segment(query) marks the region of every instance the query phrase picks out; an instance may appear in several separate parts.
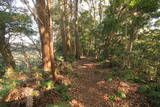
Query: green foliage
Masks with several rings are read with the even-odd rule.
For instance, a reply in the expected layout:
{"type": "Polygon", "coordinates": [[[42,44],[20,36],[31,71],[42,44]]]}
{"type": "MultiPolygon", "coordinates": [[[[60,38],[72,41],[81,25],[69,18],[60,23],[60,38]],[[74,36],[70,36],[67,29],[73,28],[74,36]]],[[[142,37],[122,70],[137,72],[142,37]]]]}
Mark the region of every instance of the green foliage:
{"type": "Polygon", "coordinates": [[[114,72],[110,72],[105,74],[106,76],[106,80],[109,81],[117,80],[118,78],[118,80],[127,81],[132,81],[140,83],[148,83],[149,81],[148,75],[144,74],[146,73],[140,72],[140,73],[129,70],[125,70],[125,71],[114,72]]]}
{"type": "Polygon", "coordinates": [[[126,81],[131,80],[133,80],[135,76],[134,72],[129,70],[125,70],[127,71],[120,72],[120,76],[121,74],[120,78],[121,76],[122,80],[126,81]]]}
{"type": "Polygon", "coordinates": [[[66,62],[67,61],[72,63],[74,60],[75,62],[75,55],[71,54],[70,56],[69,54],[66,58],[66,62]]]}
{"type": "Polygon", "coordinates": [[[110,100],[114,101],[116,97],[116,95],[114,94],[112,95],[110,95],[109,98],[110,100]]]}
{"type": "Polygon", "coordinates": [[[102,32],[105,33],[111,33],[116,32],[119,28],[119,24],[118,26],[119,22],[118,24],[119,20],[113,16],[109,16],[111,15],[104,17],[107,19],[104,19],[103,23],[104,25],[103,26],[104,28],[102,32]]]}
{"type": "MultiPolygon", "coordinates": [[[[97,36],[97,37],[100,41],[98,42],[99,44],[97,44],[100,50],[101,50],[99,56],[99,61],[103,61],[108,60],[110,61],[103,63],[103,66],[112,68],[113,71],[124,71],[122,72],[118,72],[120,75],[120,79],[127,81],[128,80],[133,80],[137,82],[141,82],[146,83],[146,82],[156,80],[157,76],[158,69],[159,63],[159,56],[160,58],[159,52],[160,48],[159,43],[159,30],[156,29],[152,30],[147,25],[150,21],[154,15],[152,14],[157,13],[159,6],[159,1],[155,0],[147,0],[149,1],[143,0],[111,0],[110,3],[111,5],[107,7],[105,13],[105,17],[102,22],[99,26],[99,30],[101,34],[101,36],[97,36]],[[131,51],[130,53],[127,49],[129,45],[128,42],[133,42],[133,47],[131,51]],[[147,28],[146,32],[144,29],[141,33],[139,31],[147,27],[147,28]],[[98,45],[101,43],[102,43],[102,45],[98,45]]],[[[108,77],[108,80],[112,81],[113,79],[113,75],[112,77],[108,77]]]]}
{"type": "Polygon", "coordinates": [[[98,69],[94,69],[96,70],[93,72],[98,73],[102,73],[102,70],[98,69]]]}
{"type": "Polygon", "coordinates": [[[1,15],[0,20],[0,26],[4,24],[8,25],[6,26],[9,30],[8,34],[10,32],[14,33],[13,32],[15,33],[20,32],[25,34],[29,34],[27,35],[35,33],[31,27],[31,23],[32,23],[30,16],[26,15],[27,14],[14,13],[10,12],[0,11],[0,17],[1,15]]]}
{"type": "Polygon", "coordinates": [[[156,0],[147,0],[147,3],[146,0],[137,0],[136,4],[135,2],[135,7],[136,7],[142,11],[145,12],[152,12],[156,11],[159,7],[159,2],[156,0]]]}
{"type": "Polygon", "coordinates": [[[139,74],[137,75],[136,75],[133,81],[139,83],[147,83],[149,81],[145,74],[139,74]]]}
{"type": "Polygon", "coordinates": [[[58,102],[54,104],[50,104],[45,107],[71,107],[71,105],[66,103],[67,102],[58,102]]]}
{"type": "Polygon", "coordinates": [[[78,78],[82,77],[81,76],[81,73],[79,72],[75,72],[72,74],[78,78]]]}
{"type": "Polygon", "coordinates": [[[117,97],[124,99],[127,97],[125,93],[126,92],[121,91],[117,91],[116,93],[109,96],[109,99],[114,101],[116,98],[117,97]]]}
{"type": "Polygon", "coordinates": [[[107,73],[106,76],[106,80],[111,81],[114,79],[119,79],[124,81],[133,80],[135,79],[135,75],[133,71],[128,71],[130,70],[126,71],[114,72],[107,73]]]}
{"type": "Polygon", "coordinates": [[[18,84],[22,83],[22,81],[16,80],[14,80],[10,78],[2,77],[4,78],[0,79],[0,99],[1,99],[7,95],[10,90],[15,88],[18,84]]]}
{"type": "Polygon", "coordinates": [[[118,97],[122,98],[126,98],[126,96],[125,92],[121,91],[118,91],[117,94],[118,97]]]}
{"type": "Polygon", "coordinates": [[[41,84],[47,88],[51,89],[52,88],[54,87],[54,84],[52,80],[43,80],[42,79],[41,84]]]}
{"type": "Polygon", "coordinates": [[[106,80],[111,81],[114,79],[117,79],[117,73],[115,72],[110,72],[106,74],[106,80]]]}
{"type": "Polygon", "coordinates": [[[9,102],[0,102],[0,107],[10,107],[11,106],[9,102]]]}
{"type": "Polygon", "coordinates": [[[63,95],[63,97],[62,101],[67,101],[71,99],[71,95],[70,97],[67,92],[69,87],[71,86],[69,85],[59,84],[61,85],[57,85],[54,89],[63,95]]]}
{"type": "Polygon", "coordinates": [[[158,107],[160,104],[160,85],[158,84],[145,84],[147,85],[143,85],[139,87],[139,91],[147,96],[148,100],[148,102],[152,104],[154,106],[158,107]]]}

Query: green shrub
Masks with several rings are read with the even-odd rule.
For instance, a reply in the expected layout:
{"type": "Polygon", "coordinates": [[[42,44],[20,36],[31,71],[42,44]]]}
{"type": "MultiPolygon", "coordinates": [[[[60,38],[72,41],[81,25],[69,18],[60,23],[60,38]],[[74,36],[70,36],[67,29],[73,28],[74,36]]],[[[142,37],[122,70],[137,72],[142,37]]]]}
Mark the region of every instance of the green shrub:
{"type": "Polygon", "coordinates": [[[9,91],[14,88],[22,82],[23,81],[17,80],[13,80],[9,78],[2,78],[0,84],[0,99],[1,99],[6,96],[9,91]]]}
{"type": "Polygon", "coordinates": [[[109,98],[110,100],[114,101],[116,97],[116,94],[112,94],[114,95],[110,95],[109,98]]]}
{"type": "Polygon", "coordinates": [[[134,71],[129,70],[125,70],[125,71],[120,72],[120,78],[125,81],[131,80],[134,79],[134,75],[135,76],[133,72],[134,71]]]}
{"type": "Polygon", "coordinates": [[[121,91],[119,91],[115,94],[119,97],[122,98],[126,98],[126,96],[125,92],[121,91]]]}
{"type": "Polygon", "coordinates": [[[117,92],[109,96],[109,99],[114,101],[116,98],[117,97],[124,99],[127,97],[125,92],[121,91],[117,91],[117,92]]]}
{"type": "Polygon", "coordinates": [[[116,78],[116,73],[114,72],[110,72],[106,74],[106,79],[107,81],[111,81],[116,78]]]}
{"type": "Polygon", "coordinates": [[[41,85],[45,86],[45,87],[50,89],[54,87],[54,84],[52,80],[42,80],[41,83],[41,85]]]}
{"type": "Polygon", "coordinates": [[[159,107],[160,103],[160,84],[145,84],[147,85],[143,85],[139,87],[139,92],[143,93],[146,97],[147,95],[147,99],[150,104],[156,107],[159,107]]]}
{"type": "Polygon", "coordinates": [[[59,84],[61,85],[57,85],[54,89],[63,95],[63,97],[62,101],[67,101],[71,99],[71,95],[70,97],[67,92],[69,87],[71,86],[69,85],[67,85],[67,86],[63,84],[59,84]]]}

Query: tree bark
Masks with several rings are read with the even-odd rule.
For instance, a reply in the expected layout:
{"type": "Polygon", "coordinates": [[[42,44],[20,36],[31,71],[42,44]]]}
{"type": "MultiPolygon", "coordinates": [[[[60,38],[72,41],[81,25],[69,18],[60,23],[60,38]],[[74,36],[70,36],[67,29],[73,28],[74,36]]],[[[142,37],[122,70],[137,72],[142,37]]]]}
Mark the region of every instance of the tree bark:
{"type": "Polygon", "coordinates": [[[79,38],[78,25],[78,2],[80,1],[76,0],[75,1],[75,36],[76,50],[76,59],[80,59],[80,51],[79,38]]]}
{"type": "Polygon", "coordinates": [[[62,52],[63,50],[63,56],[66,61],[67,52],[67,48],[66,45],[67,47],[66,43],[67,45],[66,40],[65,31],[65,27],[64,20],[65,22],[64,15],[64,9],[63,5],[64,7],[64,2],[61,0],[59,0],[59,4],[60,14],[60,28],[61,32],[60,30],[61,33],[63,49],[62,52]]]}
{"type": "Polygon", "coordinates": [[[131,68],[131,55],[133,48],[133,44],[135,40],[130,39],[128,42],[127,47],[127,58],[126,62],[127,68],[131,68]]]}
{"type": "Polygon", "coordinates": [[[6,34],[5,31],[5,24],[4,23],[0,25],[0,52],[6,65],[5,67],[6,73],[7,74],[13,73],[15,70],[15,62],[13,56],[11,52],[9,43],[6,43],[5,34],[6,34]]]}
{"type": "Polygon", "coordinates": [[[52,0],[46,0],[48,1],[42,0],[36,0],[37,14],[39,18],[38,23],[39,30],[41,41],[42,51],[42,55],[44,71],[50,71],[52,72],[53,80],[55,80],[55,72],[54,57],[53,40],[53,29],[52,31],[53,27],[52,22],[51,10],[52,0]]]}
{"type": "Polygon", "coordinates": [[[70,28],[69,17],[70,12],[69,11],[69,3],[68,5],[69,1],[70,0],[64,0],[64,11],[65,17],[64,15],[65,19],[65,31],[66,41],[67,51],[66,49],[67,53],[66,51],[67,55],[71,55],[69,54],[72,53],[72,49],[71,36],[70,28]]]}

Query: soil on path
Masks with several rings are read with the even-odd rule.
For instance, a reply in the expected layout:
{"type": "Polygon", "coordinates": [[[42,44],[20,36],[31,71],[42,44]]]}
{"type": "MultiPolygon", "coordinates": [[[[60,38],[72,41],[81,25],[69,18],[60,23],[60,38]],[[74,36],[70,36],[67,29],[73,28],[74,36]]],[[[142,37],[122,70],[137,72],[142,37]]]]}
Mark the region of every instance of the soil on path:
{"type": "Polygon", "coordinates": [[[73,107],[149,107],[149,105],[146,100],[146,98],[142,95],[139,94],[137,90],[138,84],[127,82],[115,80],[109,81],[104,80],[106,79],[107,72],[112,72],[108,69],[102,69],[98,67],[98,63],[92,58],[85,58],[85,57],[80,60],[74,63],[73,66],[73,72],[78,74],[78,76],[73,75],[68,77],[69,79],[74,85],[70,87],[69,92],[73,99],[69,102],[72,106],[73,107]],[[118,91],[118,90],[123,91],[126,93],[127,97],[124,99],[123,99],[116,97],[114,101],[109,99],[109,97],[118,91]],[[100,71],[102,72],[97,72],[100,71]]]}

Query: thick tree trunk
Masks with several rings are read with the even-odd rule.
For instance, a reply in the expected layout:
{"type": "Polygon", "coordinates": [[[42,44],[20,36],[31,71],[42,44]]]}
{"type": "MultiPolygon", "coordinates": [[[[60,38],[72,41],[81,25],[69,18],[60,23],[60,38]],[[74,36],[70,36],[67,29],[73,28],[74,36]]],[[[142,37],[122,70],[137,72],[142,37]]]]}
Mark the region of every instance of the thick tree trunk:
{"type": "Polygon", "coordinates": [[[9,74],[14,72],[15,66],[15,62],[12,54],[10,49],[10,45],[6,43],[5,34],[5,24],[2,24],[0,27],[0,52],[2,56],[4,61],[5,61],[6,66],[5,69],[6,67],[5,71],[6,69],[6,74],[9,74]]]}
{"type": "Polygon", "coordinates": [[[37,8],[37,14],[39,18],[38,23],[39,21],[39,31],[41,39],[42,51],[42,57],[43,61],[44,71],[51,71],[52,73],[53,78],[55,81],[55,75],[54,58],[53,41],[53,34],[52,29],[53,29],[51,13],[51,5],[52,1],[51,0],[47,0],[47,2],[44,1],[46,0],[36,0],[37,8]]]}
{"type": "Polygon", "coordinates": [[[78,26],[78,0],[75,0],[75,36],[76,50],[76,58],[79,59],[80,59],[80,50],[79,39],[78,26]]]}

